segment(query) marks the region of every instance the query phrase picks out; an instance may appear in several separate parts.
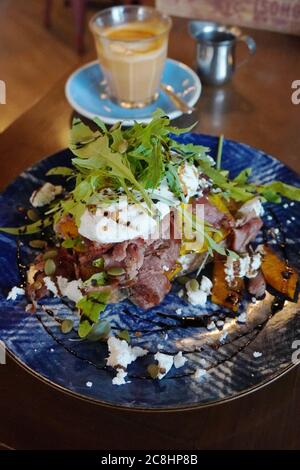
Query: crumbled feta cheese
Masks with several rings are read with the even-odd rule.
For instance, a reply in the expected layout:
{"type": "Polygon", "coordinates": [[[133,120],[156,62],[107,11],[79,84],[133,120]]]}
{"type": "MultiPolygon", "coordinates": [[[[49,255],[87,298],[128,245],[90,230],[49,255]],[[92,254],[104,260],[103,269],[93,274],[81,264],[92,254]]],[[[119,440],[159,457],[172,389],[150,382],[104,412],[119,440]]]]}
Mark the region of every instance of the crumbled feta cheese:
{"type": "Polygon", "coordinates": [[[116,368],[122,368],[126,369],[128,365],[135,361],[139,357],[145,356],[148,352],[148,351],[137,346],[131,347],[125,340],[121,340],[115,337],[110,337],[107,342],[109,351],[109,356],[107,359],[107,365],[116,368]]]}
{"type": "Polygon", "coordinates": [[[202,367],[203,368],[207,367],[207,362],[204,358],[200,358],[199,363],[202,367]]]}
{"type": "Polygon", "coordinates": [[[256,297],[252,297],[251,300],[251,302],[255,304],[257,301],[256,297]]]}
{"type": "Polygon", "coordinates": [[[35,207],[41,207],[47,205],[53,201],[57,195],[61,194],[63,190],[62,186],[58,186],[51,184],[53,183],[46,182],[43,186],[33,192],[30,198],[30,200],[31,204],[35,207]]]}
{"type": "Polygon", "coordinates": [[[289,207],[288,203],[284,203],[286,204],[283,204],[283,208],[287,209],[289,207]]]}
{"type": "Polygon", "coordinates": [[[118,367],[116,376],[112,379],[112,384],[115,385],[122,385],[128,383],[130,383],[130,381],[125,382],[125,378],[127,375],[127,371],[121,368],[119,368],[118,367]]]}
{"type": "Polygon", "coordinates": [[[235,268],[234,270],[236,260],[232,257],[228,256],[226,260],[225,267],[224,266],[225,276],[226,281],[230,284],[235,278],[235,268]]]}
{"type": "Polygon", "coordinates": [[[247,254],[239,257],[238,260],[228,255],[225,265],[225,272],[226,276],[225,277],[226,281],[230,284],[233,282],[236,277],[242,278],[245,277],[252,278],[256,276],[257,272],[261,265],[261,255],[258,251],[251,256],[247,254]]]}
{"type": "Polygon", "coordinates": [[[198,181],[198,184],[197,193],[199,196],[203,194],[203,190],[211,187],[212,186],[212,182],[211,180],[204,177],[200,177],[198,181]]]}
{"type": "Polygon", "coordinates": [[[52,348],[50,348],[50,352],[53,353],[54,351],[54,349],[52,348]]]}
{"type": "Polygon", "coordinates": [[[183,192],[185,196],[187,201],[193,196],[197,193],[199,182],[199,176],[198,169],[192,164],[186,162],[179,167],[178,174],[179,180],[181,184],[183,192]]]}
{"type": "Polygon", "coordinates": [[[178,308],[178,310],[177,308],[175,312],[179,315],[181,315],[182,312],[182,308],[178,308]]]}
{"type": "Polygon", "coordinates": [[[207,297],[210,295],[212,286],[212,282],[206,276],[202,276],[201,284],[200,285],[198,289],[194,290],[193,285],[193,280],[188,281],[186,284],[186,288],[187,292],[188,300],[192,305],[198,305],[203,306],[205,305],[207,301],[207,297]]]}
{"type": "Polygon", "coordinates": [[[292,207],[296,204],[293,202],[291,202],[290,205],[292,207]]]}
{"type": "Polygon", "coordinates": [[[247,321],[247,313],[245,312],[241,313],[237,318],[237,322],[240,323],[246,323],[247,321]]]}
{"type": "Polygon", "coordinates": [[[211,156],[207,155],[207,158],[211,165],[211,166],[215,166],[216,162],[211,156]]]}
{"type": "Polygon", "coordinates": [[[87,387],[90,388],[94,385],[93,384],[91,381],[87,381],[86,384],[87,387]]]}
{"type": "Polygon", "coordinates": [[[169,267],[166,265],[163,266],[163,271],[169,271],[169,267]]]}
{"type": "Polygon", "coordinates": [[[293,215],[291,218],[292,221],[295,221],[296,219],[293,215]]]}
{"type": "Polygon", "coordinates": [[[261,254],[262,255],[266,254],[265,253],[264,246],[263,244],[259,244],[256,248],[256,252],[261,254]]]}
{"type": "Polygon", "coordinates": [[[243,217],[240,217],[241,219],[248,215],[251,211],[252,212],[258,217],[262,216],[264,214],[264,210],[259,197],[256,197],[252,199],[243,204],[240,208],[238,212],[243,217]]]}
{"type": "Polygon", "coordinates": [[[253,354],[254,359],[255,358],[258,358],[262,356],[262,353],[260,352],[255,351],[253,354]]]}
{"type": "Polygon", "coordinates": [[[45,284],[48,290],[54,294],[54,296],[58,296],[58,292],[57,288],[55,284],[49,276],[48,276],[44,278],[44,280],[45,284]]]}
{"type": "Polygon", "coordinates": [[[62,296],[65,296],[76,303],[83,297],[82,293],[80,289],[81,288],[83,284],[81,279],[77,280],[69,281],[65,278],[61,276],[57,276],[57,283],[62,296]]]}
{"type": "Polygon", "coordinates": [[[210,191],[213,193],[218,194],[216,193],[221,193],[222,192],[221,188],[214,188],[210,191]]]}
{"type": "Polygon", "coordinates": [[[15,286],[10,290],[10,291],[7,296],[7,300],[11,300],[14,301],[16,300],[18,296],[25,295],[25,290],[22,288],[15,286]]]}
{"type": "Polygon", "coordinates": [[[255,253],[255,254],[251,256],[249,266],[246,275],[248,278],[252,278],[256,276],[258,271],[260,267],[262,262],[262,258],[260,253],[255,253]]]}
{"type": "Polygon", "coordinates": [[[249,269],[251,260],[250,259],[249,255],[245,255],[245,256],[239,258],[238,263],[239,261],[239,266],[238,277],[242,278],[245,277],[249,269]]]}
{"type": "Polygon", "coordinates": [[[182,351],[180,351],[175,355],[173,360],[174,362],[174,367],[177,369],[181,367],[186,363],[187,359],[187,358],[183,356],[182,351]]]}
{"type": "Polygon", "coordinates": [[[288,223],[286,224],[291,224],[292,223],[291,220],[288,219],[286,222],[288,223]]]}
{"type": "Polygon", "coordinates": [[[224,321],[222,320],[218,320],[216,324],[217,324],[217,327],[221,327],[224,326],[224,321]]]}
{"type": "Polygon", "coordinates": [[[178,294],[178,297],[182,298],[184,296],[184,292],[183,289],[181,289],[179,290],[177,296],[178,294]]]}
{"type": "Polygon", "coordinates": [[[197,381],[199,382],[207,373],[205,369],[197,368],[194,373],[192,377],[197,381]]]}
{"type": "Polygon", "coordinates": [[[219,341],[221,342],[225,341],[228,335],[228,332],[225,332],[220,336],[219,341]]]}
{"type": "Polygon", "coordinates": [[[216,325],[214,321],[211,321],[211,322],[207,324],[207,330],[212,331],[216,329],[216,325]]]}
{"type": "Polygon", "coordinates": [[[268,215],[267,217],[267,221],[268,220],[270,221],[274,219],[273,218],[271,215],[268,215]]]}
{"type": "Polygon", "coordinates": [[[162,379],[169,371],[172,367],[174,362],[174,356],[169,355],[158,352],[154,355],[154,359],[158,362],[159,372],[157,376],[158,379],[162,379]]]}

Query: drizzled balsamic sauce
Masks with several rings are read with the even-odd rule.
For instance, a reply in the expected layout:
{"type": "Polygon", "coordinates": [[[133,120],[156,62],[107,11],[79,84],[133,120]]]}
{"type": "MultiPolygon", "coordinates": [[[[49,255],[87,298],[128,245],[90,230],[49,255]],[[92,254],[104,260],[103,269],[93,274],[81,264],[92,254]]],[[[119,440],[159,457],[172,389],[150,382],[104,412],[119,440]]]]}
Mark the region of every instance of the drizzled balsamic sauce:
{"type": "MultiPolygon", "coordinates": [[[[206,328],[216,314],[211,316],[207,315],[199,317],[181,317],[171,314],[157,313],[161,318],[170,319],[177,323],[171,325],[163,321],[155,321],[147,319],[148,322],[158,327],[156,331],[159,333],[165,333],[175,328],[201,327],[206,328]]],[[[283,309],[286,298],[279,296],[274,298],[271,307],[271,312],[267,319],[261,324],[254,327],[253,330],[241,334],[234,338],[230,343],[237,341],[252,334],[256,337],[263,329],[271,317],[283,309]]],[[[81,356],[75,351],[58,338],[55,335],[44,323],[41,316],[37,315],[37,319],[42,325],[46,332],[51,336],[53,340],[67,351],[78,359],[83,361],[99,370],[111,370],[106,366],[100,366],[86,358],[81,356]]],[[[282,225],[274,212],[269,209],[280,231],[283,242],[277,242],[283,252],[286,264],[286,268],[282,273],[283,279],[287,281],[290,277],[293,271],[289,265],[286,249],[286,237],[282,225]]],[[[206,370],[210,370],[232,359],[245,349],[253,340],[252,336],[245,344],[241,346],[229,356],[207,367],[206,370]]],[[[20,250],[20,239],[17,242],[17,263],[22,281],[22,286],[26,285],[26,267],[21,263],[20,250]]],[[[44,309],[45,312],[52,317],[60,324],[62,320],[54,315],[53,311],[49,309],[44,309]]],[[[145,330],[138,329],[136,330],[128,330],[134,333],[138,332],[143,333],[153,333],[153,329],[145,330]]],[[[128,377],[139,379],[151,379],[147,376],[137,376],[129,373],[128,377]]],[[[189,372],[189,373],[174,375],[171,378],[190,376],[195,372],[189,372]]],[[[265,228],[263,232],[264,243],[268,243],[268,239],[265,228]]],[[[216,350],[230,342],[211,346],[216,350]]],[[[125,313],[140,318],[138,315],[126,309],[125,313]]],[[[190,354],[199,352],[199,348],[185,353],[190,354]]],[[[235,300],[230,297],[230,302],[235,300]]],[[[225,316],[231,316],[229,313],[225,316]]],[[[220,315],[217,319],[221,319],[220,315]]]]}

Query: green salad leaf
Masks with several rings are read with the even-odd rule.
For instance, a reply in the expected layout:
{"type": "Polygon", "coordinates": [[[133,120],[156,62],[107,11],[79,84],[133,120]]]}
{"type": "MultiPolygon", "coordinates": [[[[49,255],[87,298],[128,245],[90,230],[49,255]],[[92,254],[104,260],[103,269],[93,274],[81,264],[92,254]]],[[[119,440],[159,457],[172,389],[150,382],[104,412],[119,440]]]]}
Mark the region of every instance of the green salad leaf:
{"type": "Polygon", "coordinates": [[[49,217],[45,217],[47,218],[41,219],[31,224],[25,225],[18,227],[2,227],[1,226],[0,231],[13,235],[30,235],[41,231],[45,228],[51,225],[52,225],[52,219],[49,217]]]}
{"type": "Polygon", "coordinates": [[[74,169],[67,167],[62,166],[58,166],[50,169],[46,174],[48,176],[70,176],[74,175],[74,169]]]}
{"type": "MultiPolygon", "coordinates": [[[[154,214],[153,201],[158,200],[173,205],[172,200],[155,190],[162,181],[166,181],[170,190],[180,201],[185,202],[179,169],[187,162],[194,165],[199,169],[199,173],[211,181],[213,187],[225,201],[234,201],[240,205],[258,195],[262,200],[276,203],[280,202],[282,197],[300,201],[300,188],[276,181],[264,185],[251,181],[251,168],[245,168],[232,180],[228,171],[221,167],[221,162],[223,147],[223,136],[220,136],[216,161],[210,156],[210,149],[204,146],[178,142],[175,136],[191,131],[193,126],[185,129],[178,129],[171,125],[170,120],[161,109],[156,110],[150,123],[144,124],[135,122],[130,128],[123,128],[119,121],[109,129],[98,117],[94,119],[92,128],[85,124],[78,118],[74,118],[70,135],[70,148],[74,156],[72,160],[73,168],[61,166],[50,169],[46,175],[69,177],[73,185],[72,189],[64,193],[62,198],[53,202],[47,207],[43,219],[20,227],[4,227],[0,230],[13,235],[31,234],[41,231],[44,227],[55,225],[65,215],[72,216],[78,228],[82,215],[87,210],[93,211],[98,204],[104,205],[116,200],[122,195],[127,196],[129,200],[138,204],[146,203],[148,212],[154,214]]],[[[82,318],[80,329],[82,336],[95,323],[99,307],[91,297],[87,296],[81,302],[82,318]]],[[[204,224],[204,237],[211,252],[215,251],[221,254],[227,254],[226,249],[211,236],[213,228],[204,224]]],[[[81,250],[76,238],[64,240],[61,245],[66,248],[81,250]]],[[[88,281],[101,285],[105,282],[101,273],[97,273],[96,277],[88,281]]],[[[197,229],[197,221],[191,216],[189,223],[197,229]]],[[[99,260],[99,268],[103,268],[103,262],[99,260]]]]}
{"type": "Polygon", "coordinates": [[[262,186],[257,186],[257,191],[265,197],[268,201],[272,202],[276,202],[276,203],[281,201],[280,195],[292,200],[300,201],[300,188],[278,181],[274,181],[274,182],[266,184],[262,186]]]}
{"type": "Polygon", "coordinates": [[[88,293],[77,302],[76,307],[80,310],[81,314],[81,318],[79,326],[78,333],[81,338],[85,337],[89,334],[92,329],[94,324],[98,322],[100,314],[105,308],[108,301],[110,294],[110,290],[97,292],[97,291],[88,293]]]}

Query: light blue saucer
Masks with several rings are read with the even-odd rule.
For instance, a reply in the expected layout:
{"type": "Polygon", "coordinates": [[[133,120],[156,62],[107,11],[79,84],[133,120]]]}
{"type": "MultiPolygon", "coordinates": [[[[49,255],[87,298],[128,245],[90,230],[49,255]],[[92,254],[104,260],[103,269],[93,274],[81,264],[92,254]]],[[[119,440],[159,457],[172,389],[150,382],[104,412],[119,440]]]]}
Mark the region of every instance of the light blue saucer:
{"type": "MultiPolygon", "coordinates": [[[[162,109],[171,119],[175,119],[183,113],[175,107],[164,92],[160,91],[158,99],[149,105],[141,109],[126,109],[114,103],[107,97],[104,77],[98,61],[93,61],[76,70],[69,78],[66,84],[65,91],[67,99],[71,106],[82,115],[92,119],[97,116],[110,125],[118,121],[123,121],[124,125],[132,125],[135,121],[147,123],[151,120],[152,113],[158,108],[162,109]]],[[[175,92],[179,94],[185,100],[188,105],[193,106],[199,99],[201,92],[201,83],[196,73],[186,65],[173,59],[167,59],[165,65],[162,77],[162,82],[172,86],[175,92]]]]}

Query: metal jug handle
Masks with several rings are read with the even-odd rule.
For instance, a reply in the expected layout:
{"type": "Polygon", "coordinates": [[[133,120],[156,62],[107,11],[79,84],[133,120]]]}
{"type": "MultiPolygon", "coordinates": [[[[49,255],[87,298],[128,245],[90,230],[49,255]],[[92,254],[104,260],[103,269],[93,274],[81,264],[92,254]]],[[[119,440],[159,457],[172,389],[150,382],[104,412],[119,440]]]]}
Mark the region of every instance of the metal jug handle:
{"type": "Polygon", "coordinates": [[[249,52],[249,56],[238,63],[237,63],[236,67],[238,68],[244,64],[249,61],[250,56],[255,54],[256,50],[256,43],[252,37],[245,35],[240,35],[242,36],[237,36],[237,40],[246,43],[249,52]]]}

